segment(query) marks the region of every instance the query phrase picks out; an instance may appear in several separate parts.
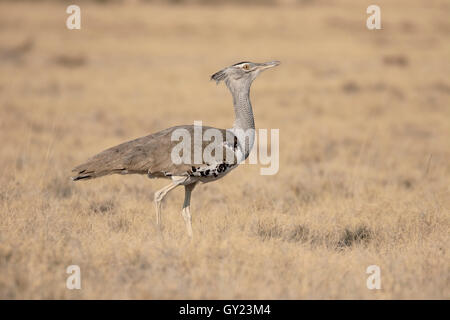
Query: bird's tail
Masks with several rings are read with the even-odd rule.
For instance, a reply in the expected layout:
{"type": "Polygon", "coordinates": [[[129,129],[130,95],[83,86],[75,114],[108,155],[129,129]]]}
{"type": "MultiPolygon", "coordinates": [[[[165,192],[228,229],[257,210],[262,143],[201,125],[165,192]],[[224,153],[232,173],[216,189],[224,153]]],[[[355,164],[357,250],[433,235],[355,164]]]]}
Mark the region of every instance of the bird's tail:
{"type": "Polygon", "coordinates": [[[78,174],[72,177],[73,182],[74,181],[83,180],[93,179],[94,177],[94,175],[90,172],[85,172],[85,170],[78,172],[78,174]]]}
{"type": "Polygon", "coordinates": [[[76,167],[71,171],[76,173],[72,178],[73,181],[86,180],[92,179],[115,173],[126,173],[126,168],[112,168],[106,164],[99,161],[89,161],[76,167]]]}

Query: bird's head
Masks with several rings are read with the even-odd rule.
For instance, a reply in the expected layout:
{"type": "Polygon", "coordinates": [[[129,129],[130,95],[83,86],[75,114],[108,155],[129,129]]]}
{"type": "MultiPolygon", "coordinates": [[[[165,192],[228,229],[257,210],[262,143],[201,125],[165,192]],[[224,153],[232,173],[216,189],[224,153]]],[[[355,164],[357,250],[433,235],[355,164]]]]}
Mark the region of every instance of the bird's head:
{"type": "Polygon", "coordinates": [[[249,87],[254,79],[263,71],[269,68],[274,67],[279,65],[281,63],[278,61],[270,61],[272,62],[260,63],[246,62],[242,62],[232,65],[217,72],[211,76],[211,80],[215,80],[217,84],[221,81],[224,81],[229,88],[234,91],[234,89],[243,88],[249,87]]]}

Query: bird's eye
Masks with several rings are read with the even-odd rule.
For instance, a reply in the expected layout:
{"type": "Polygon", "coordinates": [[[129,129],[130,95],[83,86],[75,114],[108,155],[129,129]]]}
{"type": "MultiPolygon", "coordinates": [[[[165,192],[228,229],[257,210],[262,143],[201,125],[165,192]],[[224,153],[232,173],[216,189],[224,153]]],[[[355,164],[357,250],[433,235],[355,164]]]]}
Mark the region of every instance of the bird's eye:
{"type": "Polygon", "coordinates": [[[245,70],[249,70],[250,68],[251,67],[247,64],[243,66],[244,71],[245,70]]]}

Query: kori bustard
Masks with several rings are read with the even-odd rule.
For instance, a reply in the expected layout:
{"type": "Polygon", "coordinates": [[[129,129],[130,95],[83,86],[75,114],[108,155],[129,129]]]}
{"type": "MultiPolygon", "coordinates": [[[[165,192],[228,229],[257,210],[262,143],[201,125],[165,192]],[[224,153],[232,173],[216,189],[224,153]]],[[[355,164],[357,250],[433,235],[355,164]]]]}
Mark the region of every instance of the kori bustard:
{"type": "Polygon", "coordinates": [[[157,226],[161,227],[161,202],[168,193],[178,186],[184,185],[185,191],[185,196],[182,213],[186,226],[188,235],[192,237],[190,206],[191,194],[198,182],[207,183],[223,177],[248,157],[253,145],[255,137],[255,127],[253,113],[249,95],[252,82],[263,70],[279,65],[278,61],[263,63],[241,62],[223,69],[212,75],[211,79],[217,82],[224,81],[233,96],[235,116],[234,126],[230,129],[219,129],[203,126],[199,128],[194,125],[185,125],[172,127],[119,145],[108,149],[92,157],[85,163],[78,166],[72,170],[77,174],[71,179],[75,181],[95,178],[115,173],[122,174],[144,174],[151,178],[163,178],[170,179],[171,183],[154,194],[157,226]],[[174,138],[175,133],[186,133],[193,137],[200,129],[201,137],[207,131],[212,129],[218,131],[223,138],[222,142],[215,135],[215,148],[208,159],[195,159],[195,150],[200,150],[201,155],[210,142],[202,139],[199,143],[197,139],[183,139],[185,150],[192,151],[183,156],[184,161],[174,161],[173,152],[174,148],[179,147],[180,141],[174,138]]]}

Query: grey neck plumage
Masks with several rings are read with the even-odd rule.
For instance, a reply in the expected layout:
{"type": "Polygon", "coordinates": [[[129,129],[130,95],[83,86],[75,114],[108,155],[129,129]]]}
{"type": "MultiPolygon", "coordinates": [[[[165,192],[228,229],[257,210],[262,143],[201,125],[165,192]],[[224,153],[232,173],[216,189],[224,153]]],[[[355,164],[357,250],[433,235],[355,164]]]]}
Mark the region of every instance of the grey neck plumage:
{"type": "Polygon", "coordinates": [[[245,160],[249,155],[254,143],[255,137],[255,126],[254,119],[251,102],[250,101],[250,83],[243,87],[235,88],[232,86],[228,86],[232,94],[233,98],[233,102],[235,114],[235,119],[234,124],[232,130],[237,137],[239,141],[242,151],[244,158],[240,160],[245,160]]]}

